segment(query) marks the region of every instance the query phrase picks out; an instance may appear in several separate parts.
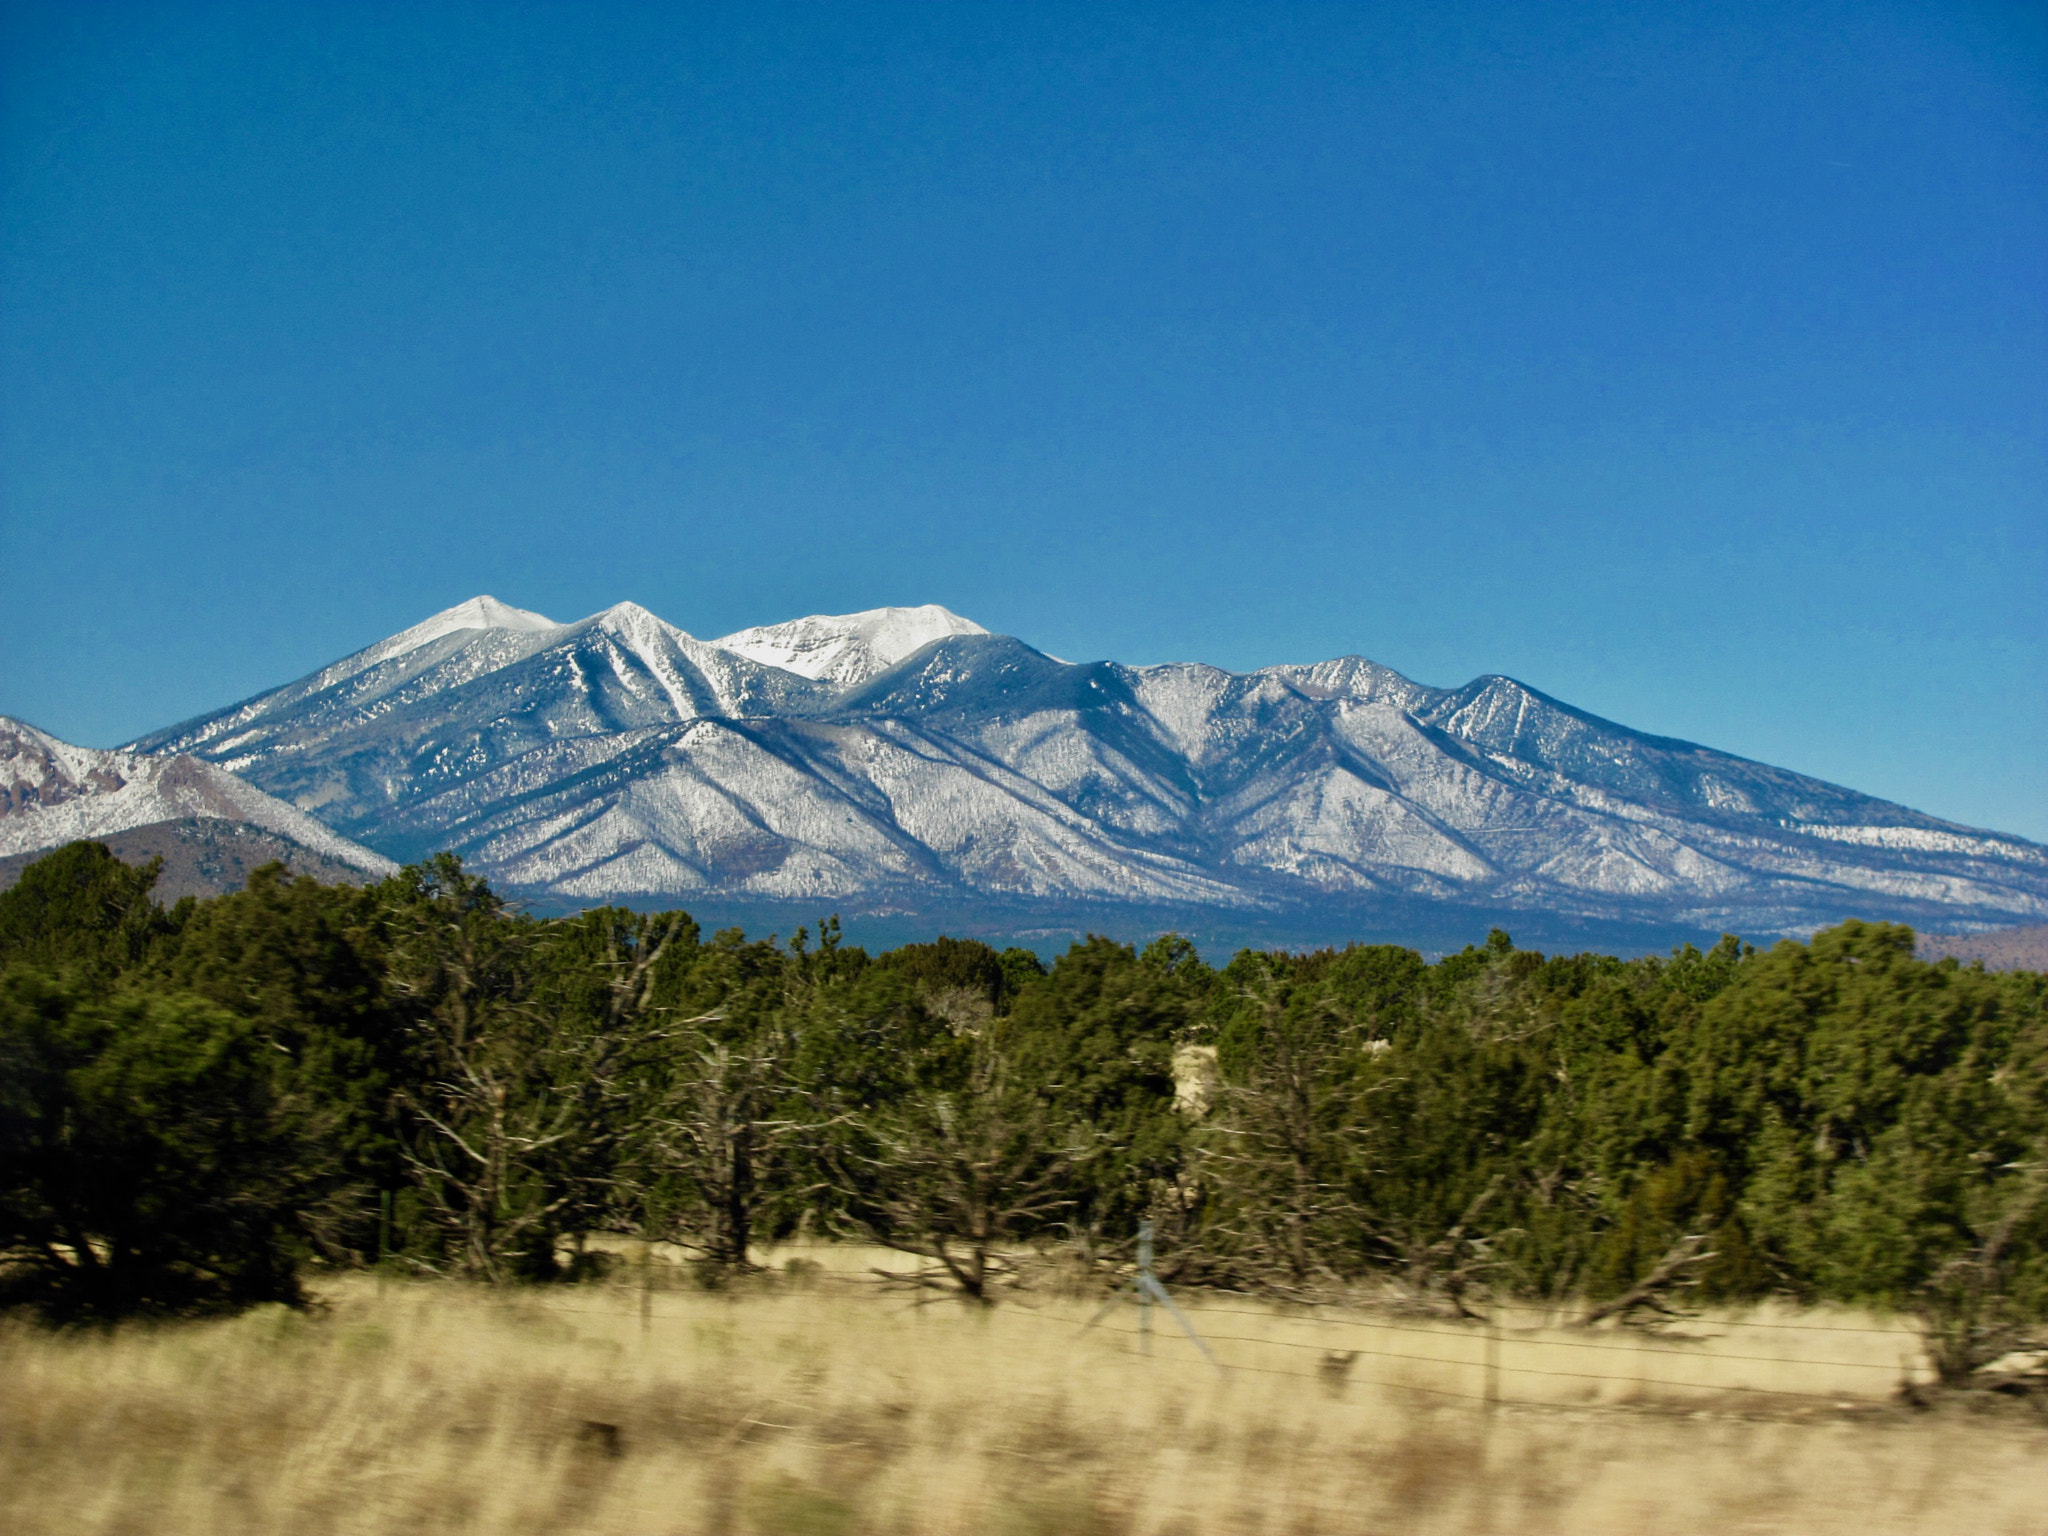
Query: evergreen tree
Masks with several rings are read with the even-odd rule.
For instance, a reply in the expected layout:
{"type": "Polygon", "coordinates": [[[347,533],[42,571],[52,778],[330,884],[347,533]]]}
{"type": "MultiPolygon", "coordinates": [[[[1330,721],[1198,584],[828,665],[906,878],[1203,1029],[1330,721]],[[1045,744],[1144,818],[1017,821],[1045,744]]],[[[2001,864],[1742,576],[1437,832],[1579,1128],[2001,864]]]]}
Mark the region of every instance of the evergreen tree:
{"type": "Polygon", "coordinates": [[[197,997],[129,990],[98,996],[37,970],[15,966],[0,974],[0,1249],[5,1298],[64,1321],[109,1320],[130,1314],[196,1312],[298,1297],[291,1252],[291,1208],[299,1191],[298,1147],[277,1121],[259,1041],[248,1025],[197,997]]]}

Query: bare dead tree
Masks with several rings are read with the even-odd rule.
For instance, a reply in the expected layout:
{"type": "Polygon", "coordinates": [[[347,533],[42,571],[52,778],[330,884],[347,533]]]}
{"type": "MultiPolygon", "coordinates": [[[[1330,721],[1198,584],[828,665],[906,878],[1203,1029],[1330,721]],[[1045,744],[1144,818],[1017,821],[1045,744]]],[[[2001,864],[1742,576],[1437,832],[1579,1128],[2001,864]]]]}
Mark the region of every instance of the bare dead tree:
{"type": "Polygon", "coordinates": [[[631,1163],[645,1228],[727,1269],[746,1269],[762,1198],[800,1137],[817,1128],[810,1120],[786,1112],[796,1088],[790,1076],[793,1042],[786,1024],[774,1018],[739,1039],[721,1038],[711,1027],[727,1022],[723,1012],[688,1020],[681,1028],[665,1083],[638,1129],[631,1163]]]}
{"type": "Polygon", "coordinates": [[[1504,1177],[1492,1177],[1450,1221],[1411,1212],[1401,1216],[1375,1208],[1373,1099],[1406,1080],[1382,1058],[1387,1047],[1356,1021],[1322,998],[1292,1008],[1276,986],[1255,984],[1244,995],[1257,1011],[1256,1049],[1213,1092],[1214,1107],[1197,1140],[1203,1218],[1201,1267],[1219,1277],[1306,1302],[1347,1290],[1372,1270],[1392,1275],[1402,1306],[1469,1316],[1497,1260],[1481,1219],[1503,1193],[1504,1177]]]}
{"type": "Polygon", "coordinates": [[[1011,1081],[1007,1063],[993,1040],[976,1037],[966,1081],[951,1089],[920,1089],[866,1119],[862,1135],[830,1151],[841,1188],[865,1190],[865,1198],[843,1210],[839,1224],[873,1242],[929,1261],[909,1279],[917,1287],[948,1291],[986,1305],[994,1286],[1017,1275],[1009,1249],[1042,1233],[1075,1204],[1072,1175],[1097,1149],[1080,1127],[1063,1123],[1038,1095],[1011,1081]]]}
{"type": "Polygon", "coordinates": [[[613,1155],[632,1120],[637,1077],[664,1036],[650,1004],[653,971],[683,925],[680,917],[638,918],[629,934],[608,934],[604,1001],[596,1017],[542,1005],[530,975],[543,927],[472,921],[475,914],[431,904],[414,918],[426,965],[398,971],[398,987],[415,1002],[415,1047],[429,1068],[422,1084],[406,1093],[399,1104],[407,1131],[402,1144],[426,1223],[444,1234],[439,1254],[412,1254],[416,1263],[490,1280],[552,1273],[556,1240],[565,1232],[578,1233],[612,1200],[613,1155]]]}
{"type": "Polygon", "coordinates": [[[1943,1385],[1953,1387],[1973,1384],[1978,1371],[2001,1356],[2027,1347],[2042,1348],[2039,1320],[2026,1318],[2012,1305],[2006,1291],[2008,1252],[2014,1237],[2048,1197],[2048,1156],[2026,1165],[2016,1165],[2021,1176],[2011,1184],[1996,1216],[1974,1246],[1946,1262],[1921,1289],[1918,1304],[1928,1354],[1943,1385]]]}
{"type": "MultiPolygon", "coordinates": [[[[404,1097],[412,1128],[402,1147],[430,1221],[451,1237],[455,1271],[493,1282],[536,1269],[539,1243],[551,1237],[575,1195],[549,1178],[544,1160],[573,1134],[573,1112],[569,1099],[538,1089],[520,1050],[509,1046],[500,1020],[491,1020],[483,1036],[447,1042],[438,1079],[404,1097]]],[[[438,1260],[414,1254],[415,1262],[438,1268],[438,1260]]]]}
{"type": "Polygon", "coordinates": [[[1631,1313],[1645,1309],[1664,1317],[1675,1317],[1683,1314],[1667,1304],[1668,1293],[1692,1280],[1694,1271],[1719,1255],[1706,1247],[1708,1239],[1704,1234],[1687,1234],[1675,1241],[1646,1276],[1621,1295],[1591,1309],[1580,1320],[1580,1326],[1591,1326],[1610,1317],[1627,1318],[1631,1313]]]}
{"type": "Polygon", "coordinates": [[[1502,1190],[1504,1179],[1498,1174],[1475,1195],[1452,1225],[1436,1236],[1409,1232],[1397,1235],[1380,1230],[1368,1217],[1367,1225],[1373,1232],[1372,1241],[1393,1260],[1400,1284],[1413,1305],[1425,1310],[1446,1310],[1471,1319],[1481,1316],[1467,1302],[1484,1284],[1486,1275],[1494,1266],[1490,1237],[1477,1235],[1479,1218],[1502,1190]]]}
{"type": "Polygon", "coordinates": [[[1351,1176],[1364,1162],[1364,1127],[1358,1122],[1359,1094],[1342,1069],[1358,1046],[1356,1026],[1326,1003],[1307,1015],[1291,1016],[1276,988],[1268,986],[1246,994],[1260,1012],[1258,1055],[1247,1074],[1218,1082],[1213,1091],[1209,1122],[1199,1137],[1200,1180],[1214,1192],[1214,1213],[1203,1239],[1209,1264],[1229,1277],[1299,1296],[1341,1282],[1344,1255],[1356,1255],[1364,1217],[1351,1176]]]}

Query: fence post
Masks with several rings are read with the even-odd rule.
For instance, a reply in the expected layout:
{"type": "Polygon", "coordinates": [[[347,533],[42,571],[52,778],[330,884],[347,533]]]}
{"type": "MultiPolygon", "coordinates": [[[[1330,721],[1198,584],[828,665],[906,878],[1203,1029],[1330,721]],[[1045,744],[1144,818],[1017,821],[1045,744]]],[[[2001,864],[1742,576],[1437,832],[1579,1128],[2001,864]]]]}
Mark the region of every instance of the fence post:
{"type": "Polygon", "coordinates": [[[1151,1352],[1151,1325],[1152,1289],[1157,1283],[1153,1276],[1154,1250],[1154,1226],[1149,1218],[1140,1222],[1138,1238],[1138,1279],[1136,1287],[1139,1312],[1140,1353],[1148,1356],[1151,1352]]]}
{"type": "MultiPolygon", "coordinates": [[[[1151,1343],[1151,1308],[1155,1303],[1165,1308],[1209,1364],[1227,1380],[1227,1374],[1189,1320],[1172,1300],[1153,1272],[1154,1252],[1154,1225],[1149,1219],[1141,1222],[1139,1230],[1137,1271],[1131,1282],[1130,1295],[1139,1307],[1140,1353],[1149,1356],[1151,1343]]],[[[1125,1298],[1120,1287],[1083,1326],[1084,1332],[1094,1327],[1125,1298]]]]}
{"type": "Polygon", "coordinates": [[[641,1278],[640,1317],[643,1345],[651,1332],[651,1322],[654,1254],[652,1238],[643,1239],[641,1255],[641,1278]]]}
{"type": "Polygon", "coordinates": [[[1484,1394],[1486,1411],[1490,1414],[1499,1409],[1499,1389],[1501,1329],[1498,1305],[1489,1308],[1486,1324],[1485,1347],[1485,1379],[1484,1394]]]}

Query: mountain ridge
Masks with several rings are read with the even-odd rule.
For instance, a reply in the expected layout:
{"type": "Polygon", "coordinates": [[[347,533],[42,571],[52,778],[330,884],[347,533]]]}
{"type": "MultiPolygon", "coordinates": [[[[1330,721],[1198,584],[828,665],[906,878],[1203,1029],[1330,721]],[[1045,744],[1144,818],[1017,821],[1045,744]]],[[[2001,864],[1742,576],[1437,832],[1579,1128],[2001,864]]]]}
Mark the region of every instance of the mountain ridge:
{"type": "Polygon", "coordinates": [[[139,739],[139,752],[190,752],[230,768],[339,831],[398,857],[449,844],[507,888],[550,900],[765,900],[913,909],[920,904],[1076,902],[1283,914],[1435,901],[1588,921],[1637,921],[1687,931],[1799,932],[1849,914],[1992,927],[2048,917],[2048,850],[1698,744],[1631,730],[1499,673],[1437,689],[1357,655],[1234,673],[1202,663],[1067,663],[936,606],[803,618],[704,641],[629,602],[567,625],[480,597],[285,686],[139,739]]]}
{"type": "Polygon", "coordinates": [[[220,839],[203,826],[196,834],[188,824],[216,824],[245,829],[244,843],[289,860],[293,849],[303,850],[323,875],[337,866],[375,877],[395,872],[396,863],[341,836],[312,817],[222,768],[185,754],[159,756],[75,746],[12,717],[0,716],[0,859],[16,860],[79,840],[105,840],[151,830],[166,847],[220,839]]]}

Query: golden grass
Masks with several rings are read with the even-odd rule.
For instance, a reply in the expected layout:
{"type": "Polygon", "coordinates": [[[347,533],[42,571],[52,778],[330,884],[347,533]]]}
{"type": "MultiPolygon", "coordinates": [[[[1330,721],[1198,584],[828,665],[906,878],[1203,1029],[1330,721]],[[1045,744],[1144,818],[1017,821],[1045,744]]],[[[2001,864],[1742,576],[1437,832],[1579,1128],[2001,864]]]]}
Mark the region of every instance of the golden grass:
{"type": "Polygon", "coordinates": [[[109,1336],[52,1336],[17,1327],[0,1334],[0,1530],[132,1536],[453,1533],[667,1536],[956,1536],[1207,1536],[1211,1533],[1436,1533],[2039,1532],[2048,1527],[2048,1427],[2036,1412],[1880,1406],[1898,1376],[1856,1365],[1905,1341],[1835,1316],[1824,1329],[1733,1327],[1698,1345],[1527,1329],[1500,1343],[1502,1395],[1548,1400],[1490,1412],[1460,1393],[1484,1394],[1484,1335],[1467,1328],[1305,1320],[1226,1300],[1189,1310],[1231,1372],[1222,1377],[1164,1332],[1140,1359],[1128,1312],[1084,1334],[1085,1303],[1049,1301],[973,1314],[951,1303],[921,1307],[828,1274],[813,1283],[718,1294],[612,1286],[493,1294],[446,1284],[339,1282],[314,1317],[270,1309],[225,1322],[125,1329],[109,1336]],[[1603,1363],[1601,1376],[1535,1375],[1538,1362],[1603,1363]],[[1360,1349],[1341,1382],[1326,1351],[1360,1349]],[[1818,1374],[1781,1356],[1838,1360],[1818,1374]],[[1716,1394],[1670,1384],[1711,1378],[1716,1394]]]}

